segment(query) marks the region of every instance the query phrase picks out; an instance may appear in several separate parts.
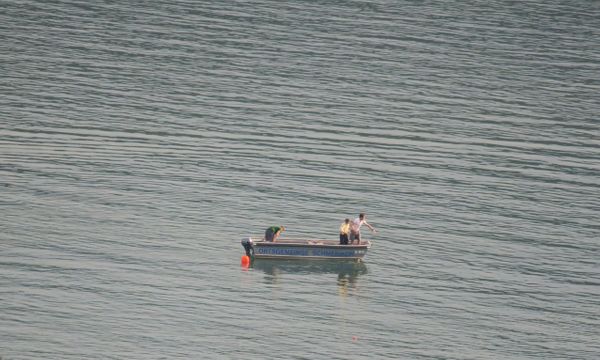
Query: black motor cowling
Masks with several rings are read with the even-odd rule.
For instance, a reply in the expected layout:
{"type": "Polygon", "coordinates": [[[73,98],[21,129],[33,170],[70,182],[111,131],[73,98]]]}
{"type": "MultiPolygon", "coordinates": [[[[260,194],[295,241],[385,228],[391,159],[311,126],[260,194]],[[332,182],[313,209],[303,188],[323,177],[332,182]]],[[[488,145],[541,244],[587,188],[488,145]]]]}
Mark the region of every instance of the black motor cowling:
{"type": "Polygon", "coordinates": [[[241,241],[241,243],[245,250],[247,256],[252,257],[254,256],[253,240],[249,237],[247,238],[243,238],[241,241]]]}

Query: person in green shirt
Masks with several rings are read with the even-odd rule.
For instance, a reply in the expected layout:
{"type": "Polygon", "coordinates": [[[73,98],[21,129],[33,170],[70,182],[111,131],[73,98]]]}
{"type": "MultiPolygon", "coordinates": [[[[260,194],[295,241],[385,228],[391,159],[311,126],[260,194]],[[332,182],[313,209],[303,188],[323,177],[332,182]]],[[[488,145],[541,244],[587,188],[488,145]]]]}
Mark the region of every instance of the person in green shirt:
{"type": "Polygon", "coordinates": [[[281,233],[285,230],[285,226],[272,226],[268,228],[267,227],[265,234],[265,241],[271,242],[275,242],[281,233]]]}

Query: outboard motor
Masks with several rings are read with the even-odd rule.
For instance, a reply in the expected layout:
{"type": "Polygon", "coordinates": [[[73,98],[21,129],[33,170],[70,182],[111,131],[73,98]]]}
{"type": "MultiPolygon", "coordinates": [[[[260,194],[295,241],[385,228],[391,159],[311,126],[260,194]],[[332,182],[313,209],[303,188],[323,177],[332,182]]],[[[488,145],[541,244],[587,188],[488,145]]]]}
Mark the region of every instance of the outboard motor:
{"type": "Polygon", "coordinates": [[[253,240],[249,237],[247,238],[243,238],[241,241],[241,243],[244,248],[246,252],[246,255],[252,258],[254,255],[253,240]]]}

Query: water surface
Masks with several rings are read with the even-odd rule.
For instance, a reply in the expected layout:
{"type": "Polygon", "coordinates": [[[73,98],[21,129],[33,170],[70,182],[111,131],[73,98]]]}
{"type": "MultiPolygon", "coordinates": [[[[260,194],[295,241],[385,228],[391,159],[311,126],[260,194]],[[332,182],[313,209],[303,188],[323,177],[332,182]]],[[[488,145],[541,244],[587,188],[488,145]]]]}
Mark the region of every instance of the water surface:
{"type": "Polygon", "coordinates": [[[600,133],[598,94],[600,90],[600,8],[596,2],[534,1],[515,3],[500,1],[401,2],[383,1],[235,1],[55,2],[4,1],[0,15],[0,267],[0,355],[4,359],[235,359],[597,359],[600,355],[599,247],[600,133]],[[379,233],[364,233],[374,244],[363,264],[332,263],[260,262],[245,272],[239,265],[242,237],[262,233],[268,225],[284,224],[287,237],[337,238],[338,223],[363,211],[379,233]]]}

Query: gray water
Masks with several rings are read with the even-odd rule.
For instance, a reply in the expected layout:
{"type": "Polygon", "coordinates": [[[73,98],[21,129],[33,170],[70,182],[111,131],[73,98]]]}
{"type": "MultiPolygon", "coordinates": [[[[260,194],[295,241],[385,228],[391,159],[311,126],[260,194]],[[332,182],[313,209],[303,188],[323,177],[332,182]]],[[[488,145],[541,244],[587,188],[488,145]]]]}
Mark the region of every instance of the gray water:
{"type": "Polygon", "coordinates": [[[600,359],[600,119],[600,3],[593,1],[251,1],[3,1],[0,9],[0,358],[11,359],[600,359]],[[362,264],[258,261],[248,270],[240,268],[241,237],[263,233],[268,225],[285,224],[284,237],[337,238],[338,223],[363,211],[378,233],[363,232],[374,244],[362,264]]]}

